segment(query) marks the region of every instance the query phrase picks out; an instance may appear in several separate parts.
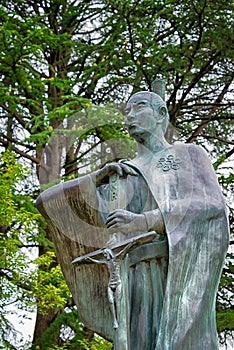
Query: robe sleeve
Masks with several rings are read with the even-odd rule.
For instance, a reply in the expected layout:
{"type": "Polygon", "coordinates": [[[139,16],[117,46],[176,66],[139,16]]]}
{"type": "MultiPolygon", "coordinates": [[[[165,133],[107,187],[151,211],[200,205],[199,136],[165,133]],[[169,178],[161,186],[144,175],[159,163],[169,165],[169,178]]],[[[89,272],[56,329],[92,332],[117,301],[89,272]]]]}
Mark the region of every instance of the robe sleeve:
{"type": "Polygon", "coordinates": [[[165,233],[165,227],[164,220],[161,213],[159,209],[155,209],[151,211],[143,212],[144,215],[146,220],[147,230],[150,231],[154,230],[155,231],[159,234],[161,234],[165,233]]]}
{"type": "Polygon", "coordinates": [[[112,317],[109,308],[107,293],[107,289],[109,278],[108,270],[106,264],[85,264],[76,266],[71,262],[78,257],[86,255],[103,247],[110,237],[98,210],[98,198],[95,185],[92,180],[91,176],[88,175],[81,178],[69,181],[52,187],[41,193],[36,203],[38,209],[44,217],[52,234],[53,240],[55,245],[56,255],[61,266],[65,279],[72,294],[74,300],[79,310],[79,315],[83,323],[89,328],[108,339],[113,339],[112,317]]]}
{"type": "MultiPolygon", "coordinates": [[[[212,350],[217,349],[217,335],[215,319],[215,300],[222,269],[228,245],[228,225],[226,207],[215,173],[206,152],[198,146],[191,145],[187,147],[190,163],[188,171],[180,174],[180,183],[178,197],[175,204],[173,197],[173,183],[171,189],[171,197],[169,211],[161,204],[162,210],[166,225],[169,249],[169,258],[167,282],[157,347],[158,350],[169,349],[174,350],[185,349],[196,350],[194,349],[212,350]]],[[[164,185],[170,188],[170,182],[164,185]]]]}

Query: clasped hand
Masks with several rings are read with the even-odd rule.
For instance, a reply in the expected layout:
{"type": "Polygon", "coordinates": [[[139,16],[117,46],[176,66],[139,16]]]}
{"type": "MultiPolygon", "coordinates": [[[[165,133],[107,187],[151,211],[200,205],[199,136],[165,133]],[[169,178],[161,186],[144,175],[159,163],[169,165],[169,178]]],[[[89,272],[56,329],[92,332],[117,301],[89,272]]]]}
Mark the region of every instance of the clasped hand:
{"type": "Polygon", "coordinates": [[[137,176],[139,175],[135,170],[126,164],[122,163],[108,163],[102,168],[96,171],[91,175],[93,179],[96,184],[96,186],[99,186],[103,184],[107,184],[109,181],[109,177],[114,174],[117,173],[120,177],[124,177],[128,175],[137,176]]]}
{"type": "Polygon", "coordinates": [[[110,233],[121,232],[125,234],[133,232],[143,232],[147,231],[147,226],[144,214],[136,214],[123,209],[116,209],[109,214],[106,221],[106,225],[110,233]]]}
{"type": "MultiPolygon", "coordinates": [[[[126,210],[122,209],[116,209],[109,214],[106,221],[106,225],[111,234],[119,231],[125,234],[133,232],[139,232],[146,231],[147,224],[145,218],[143,214],[136,214],[126,210]]],[[[121,177],[124,177],[128,175],[137,176],[140,174],[135,170],[126,164],[122,163],[108,163],[102,168],[96,171],[92,175],[93,180],[96,184],[97,187],[104,184],[108,184],[110,176],[116,173],[121,177]]]]}

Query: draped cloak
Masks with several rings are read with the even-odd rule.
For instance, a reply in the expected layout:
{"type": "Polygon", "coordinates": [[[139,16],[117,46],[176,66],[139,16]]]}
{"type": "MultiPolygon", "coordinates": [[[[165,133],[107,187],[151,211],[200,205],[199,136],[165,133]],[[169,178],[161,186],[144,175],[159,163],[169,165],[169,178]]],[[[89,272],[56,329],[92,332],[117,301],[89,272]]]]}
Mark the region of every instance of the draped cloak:
{"type": "MultiPolygon", "coordinates": [[[[160,255],[155,250],[155,258],[152,252],[144,258],[137,258],[142,255],[141,247],[137,248],[129,253],[129,259],[135,259],[135,264],[129,265],[129,274],[128,281],[130,312],[130,335],[131,339],[129,349],[133,350],[218,350],[215,317],[215,299],[222,268],[228,245],[228,225],[226,207],[214,171],[205,151],[198,146],[192,145],[176,144],[156,153],[152,153],[124,162],[138,171],[140,180],[133,180],[132,176],[127,176],[126,193],[132,193],[132,200],[129,199],[127,209],[136,212],[147,212],[159,208],[165,224],[165,233],[166,241],[162,235],[163,244],[168,248],[160,255]],[[136,196],[142,197],[141,190],[134,188],[134,181],[148,190],[147,194],[139,207],[133,209],[136,196]]],[[[97,189],[90,176],[85,176],[77,180],[74,180],[52,187],[41,194],[37,201],[37,206],[46,219],[53,233],[57,255],[67,282],[78,308],[81,318],[88,327],[110,340],[114,338],[107,295],[108,271],[105,265],[86,265],[75,267],[70,264],[73,259],[103,246],[110,238],[104,224],[108,203],[107,195],[109,190],[107,185],[97,189]]],[[[152,247],[150,242],[146,247],[152,247]]]]}

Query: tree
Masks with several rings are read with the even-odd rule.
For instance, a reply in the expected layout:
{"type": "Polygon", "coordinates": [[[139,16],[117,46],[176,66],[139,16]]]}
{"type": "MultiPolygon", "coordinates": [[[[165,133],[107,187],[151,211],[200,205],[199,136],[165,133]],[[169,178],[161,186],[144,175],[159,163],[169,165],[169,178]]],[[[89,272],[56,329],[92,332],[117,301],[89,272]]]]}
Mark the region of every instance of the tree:
{"type": "Polygon", "coordinates": [[[0,211],[0,276],[1,314],[0,323],[1,337],[0,344],[7,348],[12,348],[8,337],[12,332],[12,326],[7,317],[10,312],[9,305],[14,304],[18,304],[23,311],[31,308],[27,303],[27,295],[31,288],[28,278],[31,269],[27,267],[30,260],[30,250],[34,246],[37,223],[39,216],[34,207],[31,198],[27,195],[21,195],[22,185],[22,181],[26,175],[27,171],[23,165],[17,162],[17,156],[8,150],[0,155],[0,192],[1,196],[0,211]]]}
{"type": "MultiPolygon", "coordinates": [[[[207,148],[214,162],[222,187],[230,203],[231,179],[230,169],[224,169],[233,154],[233,118],[231,114],[233,85],[232,34],[232,4],[208,0],[187,2],[172,0],[137,0],[118,1],[114,0],[74,1],[56,0],[50,1],[8,0],[0,8],[0,48],[1,52],[0,109],[1,126],[0,139],[1,150],[9,149],[33,170],[28,187],[23,190],[23,197],[30,195],[34,200],[38,193],[38,182],[44,186],[58,180],[62,175],[64,179],[82,175],[87,164],[96,163],[104,149],[111,149],[111,154],[115,159],[114,137],[127,139],[126,131],[119,121],[120,115],[111,108],[109,114],[101,107],[112,101],[121,108],[131,93],[143,89],[152,89],[152,81],[156,78],[164,78],[167,84],[166,93],[172,128],[168,132],[168,138],[172,139],[172,129],[177,127],[179,138],[185,142],[196,142],[207,148]],[[66,142],[62,142],[63,136],[59,137],[56,128],[67,128],[66,142]],[[54,136],[52,149],[45,144],[54,136]],[[111,117],[111,127],[106,125],[111,117]],[[82,112],[89,106],[88,113],[82,112]]],[[[62,277],[52,252],[51,234],[39,218],[34,241],[39,250],[39,270],[43,277],[38,279],[38,284],[44,292],[44,298],[37,294],[34,275],[29,282],[31,293],[38,301],[38,314],[33,344],[40,344],[45,334],[55,334],[54,343],[61,347],[64,342],[59,336],[59,330],[67,317],[64,306],[72,310],[72,299],[64,286],[64,299],[59,308],[51,307],[51,298],[46,298],[51,276],[56,272],[55,285],[57,289],[62,277]],[[41,299],[45,304],[41,309],[41,299]]],[[[227,262],[218,301],[218,308],[223,316],[227,309],[230,326],[222,317],[220,331],[233,330],[233,318],[230,313],[230,303],[226,299],[231,291],[230,278],[232,274],[227,262]]],[[[231,211],[231,227],[233,227],[233,216],[231,211]]],[[[104,156],[102,163],[108,160],[104,156]]],[[[10,232],[7,225],[6,234],[10,232]]],[[[29,234],[25,229],[25,237],[29,234]]]]}

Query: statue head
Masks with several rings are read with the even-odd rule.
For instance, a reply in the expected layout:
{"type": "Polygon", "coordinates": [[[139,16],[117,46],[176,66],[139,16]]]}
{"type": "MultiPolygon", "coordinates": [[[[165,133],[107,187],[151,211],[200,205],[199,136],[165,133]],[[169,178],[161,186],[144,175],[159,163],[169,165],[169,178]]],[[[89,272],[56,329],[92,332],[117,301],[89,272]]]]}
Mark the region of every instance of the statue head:
{"type": "Polygon", "coordinates": [[[149,106],[151,107],[154,113],[155,118],[157,119],[159,124],[161,124],[163,134],[165,134],[168,126],[169,120],[169,116],[166,104],[164,100],[157,94],[153,92],[143,91],[142,92],[138,92],[131,96],[127,104],[126,112],[126,116],[128,114],[131,107],[131,105],[140,104],[141,101],[148,101],[149,106]]]}

